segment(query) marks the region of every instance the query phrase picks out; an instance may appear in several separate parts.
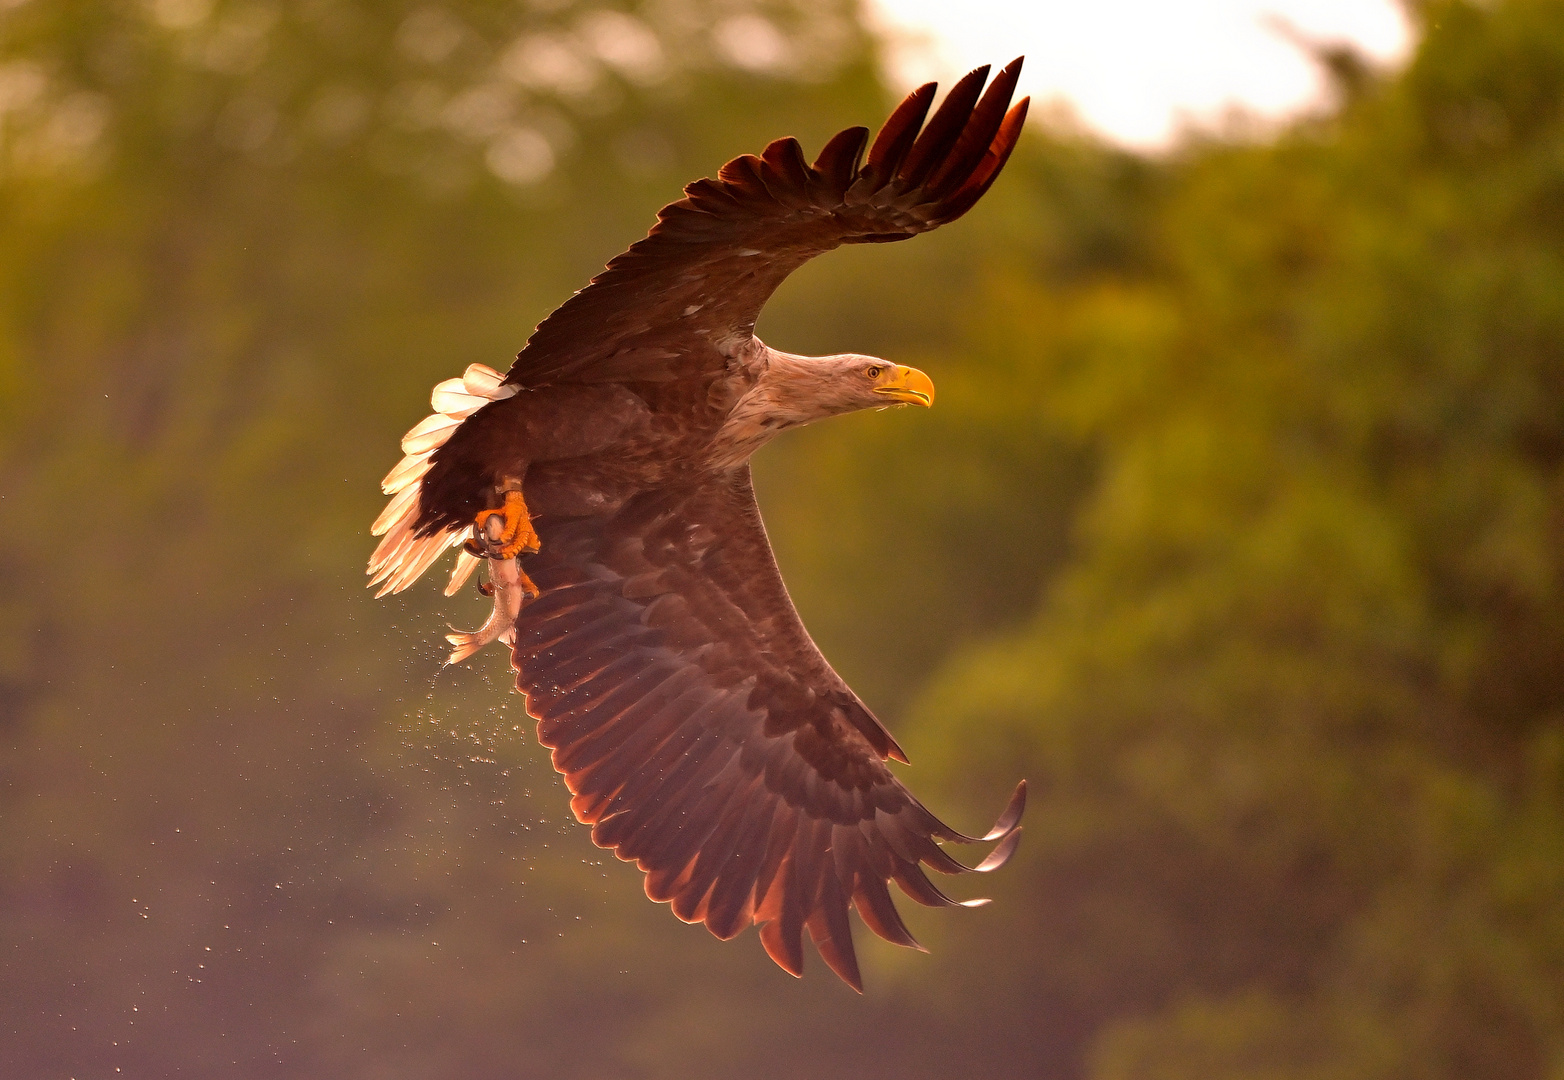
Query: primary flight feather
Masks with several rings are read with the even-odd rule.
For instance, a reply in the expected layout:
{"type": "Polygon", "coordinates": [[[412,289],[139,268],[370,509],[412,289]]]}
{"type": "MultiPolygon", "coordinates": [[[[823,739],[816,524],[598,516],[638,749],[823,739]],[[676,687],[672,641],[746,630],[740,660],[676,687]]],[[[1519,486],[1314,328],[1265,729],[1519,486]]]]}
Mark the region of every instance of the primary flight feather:
{"type": "Polygon", "coordinates": [[[519,689],[594,841],[643,870],[647,895],[725,939],[755,923],[767,953],[793,975],[802,973],[804,930],[833,971],[861,991],[847,910],[887,941],[918,948],[893,905],[889,881],[923,904],[955,906],[922,872],[988,871],[1005,863],[1019,838],[1025,783],[985,837],[966,837],[938,821],[890,772],[886,759],[907,760],[894,739],[817,650],[794,610],[772,556],[750,482],[749,455],[783,430],[834,415],[891,404],[933,405],[934,385],[923,372],[857,353],[807,358],[772,350],[752,335],[758,314],[778,285],[803,262],[843,244],[899,241],[954,220],[973,206],[997,177],[1017,142],[1029,102],[1010,103],[1022,62],[1014,60],[984,89],[986,66],[960,79],[925,125],[936,87],[930,83],[907,95],[869,146],[867,128],[848,128],[831,139],[811,166],[791,137],[734,160],[661,211],[652,231],[540,324],[505,376],[478,364],[434,389],[434,413],[403,438],[405,457],[382,483],[391,500],[373,530],[383,537],[368,570],[381,593],[404,590],[451,547],[460,547],[448,594],[487,560],[495,610],[481,630],[450,635],[455,663],[496,639],[510,644],[519,689]],[[998,841],[976,868],[954,861],[938,842],[998,841]]]}

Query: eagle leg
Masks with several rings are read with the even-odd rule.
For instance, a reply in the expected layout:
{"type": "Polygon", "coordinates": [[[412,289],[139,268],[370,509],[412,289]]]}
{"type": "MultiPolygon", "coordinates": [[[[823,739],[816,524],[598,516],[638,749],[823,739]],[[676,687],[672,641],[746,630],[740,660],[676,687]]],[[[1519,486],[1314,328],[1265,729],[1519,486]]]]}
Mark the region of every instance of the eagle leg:
{"type": "Polygon", "coordinates": [[[520,489],[513,488],[505,491],[501,507],[483,510],[476,516],[474,526],[474,540],[482,555],[492,559],[511,559],[520,555],[536,553],[539,549],[539,539],[531,524],[530,515],[520,489]]]}

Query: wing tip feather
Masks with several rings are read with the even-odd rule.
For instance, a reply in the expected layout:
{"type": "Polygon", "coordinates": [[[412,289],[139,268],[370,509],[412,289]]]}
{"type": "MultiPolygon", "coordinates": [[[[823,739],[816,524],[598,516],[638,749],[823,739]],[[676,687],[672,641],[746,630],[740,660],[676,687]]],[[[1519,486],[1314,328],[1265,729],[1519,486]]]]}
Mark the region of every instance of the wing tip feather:
{"type": "Polygon", "coordinates": [[[803,953],[801,939],[801,928],[793,929],[790,938],[780,919],[762,922],[759,933],[762,945],[769,957],[782,969],[796,978],[801,978],[804,971],[803,953]]]}

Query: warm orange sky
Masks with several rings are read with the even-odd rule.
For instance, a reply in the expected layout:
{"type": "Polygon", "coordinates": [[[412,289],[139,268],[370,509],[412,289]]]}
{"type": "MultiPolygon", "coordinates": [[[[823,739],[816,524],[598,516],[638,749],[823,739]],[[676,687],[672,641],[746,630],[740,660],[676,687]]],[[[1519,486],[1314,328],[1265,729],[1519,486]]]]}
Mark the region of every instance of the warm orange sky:
{"type": "Polygon", "coordinates": [[[1267,116],[1283,116],[1317,101],[1322,87],[1316,68],[1267,21],[1279,16],[1313,39],[1350,39],[1372,57],[1389,62],[1405,54],[1410,32],[1397,0],[953,0],[867,0],[882,25],[924,33],[925,43],[910,42],[898,51],[896,75],[905,83],[946,76],[984,62],[1001,63],[1022,52],[1028,57],[1021,89],[1037,98],[1064,97],[1089,125],[1123,142],[1146,148],[1165,144],[1185,117],[1209,121],[1235,103],[1267,116]]]}

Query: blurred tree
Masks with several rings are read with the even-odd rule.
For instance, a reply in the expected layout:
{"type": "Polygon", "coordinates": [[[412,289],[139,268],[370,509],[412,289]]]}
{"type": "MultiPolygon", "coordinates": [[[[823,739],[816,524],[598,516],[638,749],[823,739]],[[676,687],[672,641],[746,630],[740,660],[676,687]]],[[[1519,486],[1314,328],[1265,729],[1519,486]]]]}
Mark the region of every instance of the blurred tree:
{"type": "Polygon", "coordinates": [[[1357,86],[1341,108],[1261,147],[1194,142],[1170,165],[1170,192],[1157,211],[1155,267],[1062,300],[1039,289],[993,298],[991,335],[1038,358],[1038,399],[1095,464],[1096,479],[1074,527],[1075,550],[1028,628],[953,662],[920,705],[921,731],[952,776],[1006,776],[1021,757],[1053,792],[1035,808],[1026,874],[1000,882],[1001,902],[1032,906],[985,976],[1042,1005],[1039,1023],[1072,1015],[1079,1066],[1103,1080],[1239,1077],[1545,1077],[1564,1067],[1559,891],[1564,865],[1559,749],[1564,727],[1564,299],[1564,5],[1530,0],[1474,5],[1453,0],[1418,7],[1426,38],[1406,73],[1357,86]]]}

